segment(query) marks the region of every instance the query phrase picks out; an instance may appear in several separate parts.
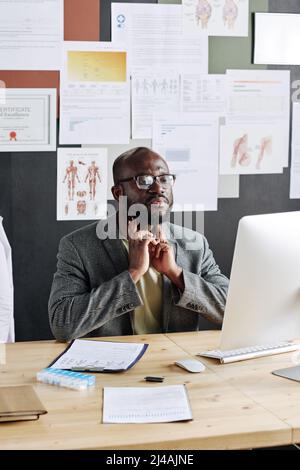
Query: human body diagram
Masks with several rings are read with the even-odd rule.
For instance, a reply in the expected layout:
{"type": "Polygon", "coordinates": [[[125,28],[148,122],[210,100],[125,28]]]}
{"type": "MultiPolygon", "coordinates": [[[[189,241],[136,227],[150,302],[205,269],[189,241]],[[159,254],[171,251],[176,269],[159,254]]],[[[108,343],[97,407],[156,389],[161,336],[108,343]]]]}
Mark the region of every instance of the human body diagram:
{"type": "Polygon", "coordinates": [[[96,192],[97,178],[101,183],[101,178],[99,172],[99,167],[97,166],[95,161],[92,161],[91,165],[88,167],[87,174],[85,180],[86,183],[88,179],[89,184],[89,188],[90,200],[95,200],[96,192]]]}
{"type": "Polygon", "coordinates": [[[64,171],[64,178],[62,183],[67,183],[67,193],[66,198],[64,201],[64,214],[67,215],[71,213],[71,211],[75,209],[78,215],[86,215],[88,207],[88,194],[89,196],[89,201],[94,201],[93,206],[93,211],[96,216],[98,209],[96,198],[98,186],[101,181],[100,170],[95,161],[90,162],[90,163],[80,160],[75,164],[75,160],[70,160],[64,171]],[[71,209],[72,205],[73,207],[75,201],[75,207],[71,209]]]}
{"type": "Polygon", "coordinates": [[[63,182],[64,184],[67,179],[68,195],[68,200],[73,202],[75,193],[76,181],[80,184],[80,180],[78,176],[78,168],[74,165],[74,161],[72,160],[71,160],[69,165],[66,169],[64,178],[63,182]]]}

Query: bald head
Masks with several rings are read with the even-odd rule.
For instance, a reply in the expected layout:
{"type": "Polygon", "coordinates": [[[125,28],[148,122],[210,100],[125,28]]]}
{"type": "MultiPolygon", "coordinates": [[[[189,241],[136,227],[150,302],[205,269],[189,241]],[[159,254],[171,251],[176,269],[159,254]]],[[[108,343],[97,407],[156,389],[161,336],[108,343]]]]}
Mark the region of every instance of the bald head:
{"type": "Polygon", "coordinates": [[[117,185],[119,180],[132,176],[135,172],[134,170],[139,168],[143,166],[147,167],[147,162],[157,160],[161,160],[162,168],[164,168],[167,173],[169,171],[168,166],[165,160],[158,154],[150,149],[146,147],[137,147],[127,151],[123,153],[114,161],[113,168],[113,174],[114,184],[117,185]]]}

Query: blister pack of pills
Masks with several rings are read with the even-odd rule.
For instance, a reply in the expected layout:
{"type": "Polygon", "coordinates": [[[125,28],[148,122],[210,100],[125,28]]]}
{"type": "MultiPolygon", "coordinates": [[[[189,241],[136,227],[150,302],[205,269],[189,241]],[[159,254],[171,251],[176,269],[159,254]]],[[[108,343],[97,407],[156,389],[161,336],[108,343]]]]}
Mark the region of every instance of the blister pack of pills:
{"type": "Polygon", "coordinates": [[[37,381],[46,383],[79,390],[83,390],[95,386],[96,381],[94,375],[82,374],[82,373],[66,370],[51,368],[45,368],[37,373],[37,381]]]}

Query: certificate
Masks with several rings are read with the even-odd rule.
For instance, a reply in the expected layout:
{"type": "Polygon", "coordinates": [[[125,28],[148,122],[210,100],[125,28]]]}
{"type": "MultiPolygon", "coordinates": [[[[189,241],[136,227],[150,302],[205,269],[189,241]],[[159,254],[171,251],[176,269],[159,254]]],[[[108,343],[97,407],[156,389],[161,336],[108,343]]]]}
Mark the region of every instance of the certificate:
{"type": "Polygon", "coordinates": [[[52,151],[56,150],[56,89],[6,89],[4,103],[0,103],[0,152],[52,151]]]}

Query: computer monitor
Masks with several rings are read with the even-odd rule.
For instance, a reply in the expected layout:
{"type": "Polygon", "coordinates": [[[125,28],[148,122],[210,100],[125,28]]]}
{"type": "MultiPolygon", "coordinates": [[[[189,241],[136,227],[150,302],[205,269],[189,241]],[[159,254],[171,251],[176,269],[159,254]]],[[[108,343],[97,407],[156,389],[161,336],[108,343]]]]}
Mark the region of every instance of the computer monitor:
{"type": "Polygon", "coordinates": [[[225,350],[272,343],[300,338],[300,212],[285,213],[250,216],[243,217],[239,223],[235,247],[228,294],[222,330],[220,349],[225,350]]]}

